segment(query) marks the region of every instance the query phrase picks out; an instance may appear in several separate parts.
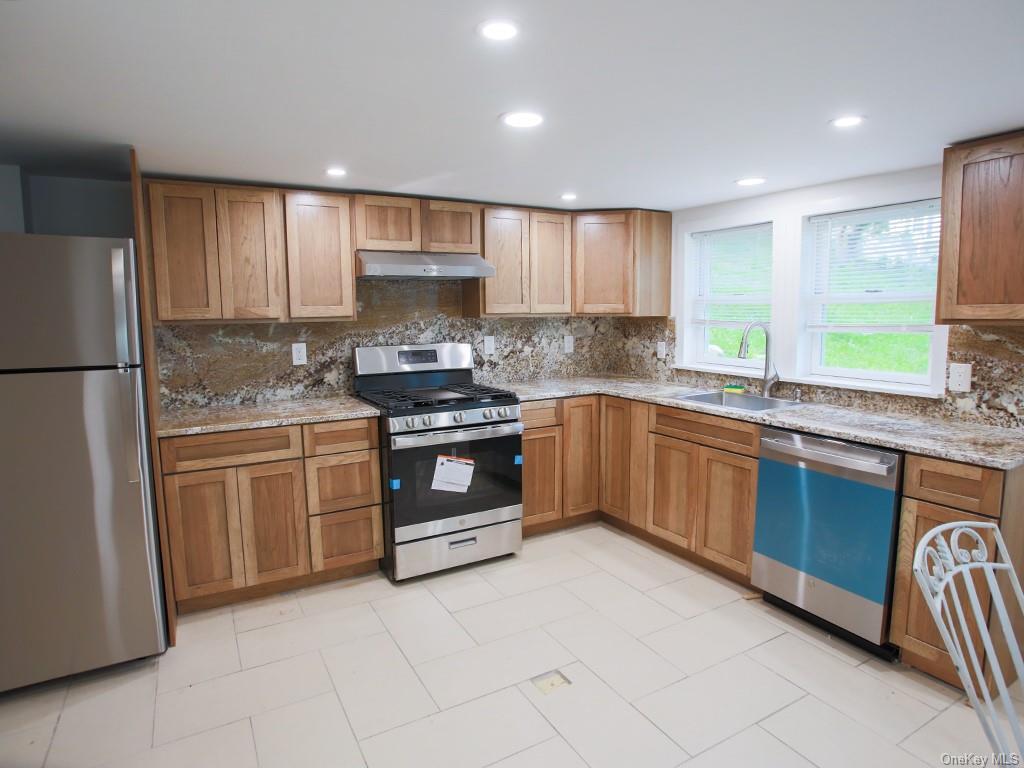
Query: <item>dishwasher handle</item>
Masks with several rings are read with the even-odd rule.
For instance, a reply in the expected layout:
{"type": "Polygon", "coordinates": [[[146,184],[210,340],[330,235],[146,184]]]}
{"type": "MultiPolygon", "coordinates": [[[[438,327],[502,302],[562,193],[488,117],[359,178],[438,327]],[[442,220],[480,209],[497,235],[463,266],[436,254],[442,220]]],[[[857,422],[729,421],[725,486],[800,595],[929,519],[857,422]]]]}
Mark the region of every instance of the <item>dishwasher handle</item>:
{"type": "Polygon", "coordinates": [[[806,459],[833,466],[884,477],[889,477],[895,472],[898,464],[898,459],[894,458],[891,462],[873,462],[823,450],[794,445],[768,437],[762,437],[761,442],[769,446],[773,451],[797,458],[806,459]]]}

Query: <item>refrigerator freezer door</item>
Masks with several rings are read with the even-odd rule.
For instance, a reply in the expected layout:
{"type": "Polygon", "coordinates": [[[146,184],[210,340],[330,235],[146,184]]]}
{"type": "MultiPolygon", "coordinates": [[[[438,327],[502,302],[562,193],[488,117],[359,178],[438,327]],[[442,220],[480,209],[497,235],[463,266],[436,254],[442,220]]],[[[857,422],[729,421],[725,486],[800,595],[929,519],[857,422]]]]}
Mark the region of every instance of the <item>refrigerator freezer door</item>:
{"type": "Polygon", "coordinates": [[[98,367],[139,363],[136,286],[133,244],[131,240],[2,233],[0,237],[0,320],[0,371],[98,367]]]}
{"type": "Polygon", "coordinates": [[[11,374],[0,376],[0,421],[5,427],[0,447],[0,660],[0,691],[164,651],[166,640],[146,447],[137,404],[142,399],[140,369],[11,374]]]}

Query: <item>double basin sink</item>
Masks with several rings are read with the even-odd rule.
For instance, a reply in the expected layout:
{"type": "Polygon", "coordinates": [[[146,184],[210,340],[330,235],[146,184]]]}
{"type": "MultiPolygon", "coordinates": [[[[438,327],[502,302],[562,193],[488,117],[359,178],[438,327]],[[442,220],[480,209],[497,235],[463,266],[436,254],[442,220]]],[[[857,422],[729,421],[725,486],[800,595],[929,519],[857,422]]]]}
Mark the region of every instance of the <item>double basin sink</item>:
{"type": "Polygon", "coordinates": [[[768,397],[751,394],[743,394],[720,391],[714,391],[703,393],[677,396],[678,401],[701,403],[742,411],[755,412],[770,411],[800,405],[799,401],[768,397]]]}

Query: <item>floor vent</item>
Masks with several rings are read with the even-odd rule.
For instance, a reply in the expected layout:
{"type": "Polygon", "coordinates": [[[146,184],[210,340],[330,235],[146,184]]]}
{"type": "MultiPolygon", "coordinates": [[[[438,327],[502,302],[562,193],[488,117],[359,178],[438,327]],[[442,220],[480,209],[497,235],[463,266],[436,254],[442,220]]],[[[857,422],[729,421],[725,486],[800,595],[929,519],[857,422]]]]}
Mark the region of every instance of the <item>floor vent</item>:
{"type": "Polygon", "coordinates": [[[554,670],[530,679],[535,687],[542,693],[546,695],[551,693],[560,687],[571,685],[571,681],[558,670],[554,670]]]}

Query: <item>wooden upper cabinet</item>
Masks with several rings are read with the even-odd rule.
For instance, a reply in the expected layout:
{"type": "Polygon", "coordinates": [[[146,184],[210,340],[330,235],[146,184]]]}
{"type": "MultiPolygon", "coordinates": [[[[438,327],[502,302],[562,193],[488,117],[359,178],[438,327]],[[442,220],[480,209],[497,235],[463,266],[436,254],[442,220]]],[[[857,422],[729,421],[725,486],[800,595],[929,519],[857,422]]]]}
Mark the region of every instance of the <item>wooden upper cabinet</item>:
{"type": "Polygon", "coordinates": [[[356,195],[355,200],[356,249],[395,251],[421,251],[421,201],[415,198],[363,195],[356,195]]]}
{"type": "Polygon", "coordinates": [[[159,320],[217,319],[222,317],[215,192],[210,186],[150,183],[148,187],[151,222],[157,313],[159,320]]]}
{"type": "Polygon", "coordinates": [[[239,510],[240,514],[246,581],[248,586],[304,575],[310,572],[304,473],[302,460],[293,460],[237,468],[239,510]]]}
{"type": "Polygon", "coordinates": [[[563,514],[569,516],[599,510],[600,404],[598,395],[564,399],[563,407],[563,514]]]}
{"type": "Polygon", "coordinates": [[[640,210],[633,212],[634,281],[635,285],[634,302],[632,312],[633,316],[666,317],[670,314],[672,217],[670,212],[640,210]]]}
{"type": "Polygon", "coordinates": [[[300,192],[285,193],[285,212],[290,316],[298,318],[319,318],[326,317],[353,318],[355,314],[354,283],[354,253],[352,245],[351,196],[300,192]]]}
{"type": "Polygon", "coordinates": [[[649,434],[647,456],[647,505],[646,528],[649,532],[687,549],[694,549],[694,539],[699,498],[699,446],[689,442],[656,434],[649,434]]]}
{"type": "Polygon", "coordinates": [[[633,237],[631,216],[628,212],[576,214],[573,266],[575,283],[574,310],[580,314],[609,314],[626,315],[631,313],[633,305],[633,237]]]}
{"type": "Polygon", "coordinates": [[[702,446],[698,450],[698,508],[694,540],[696,553],[745,577],[749,575],[751,563],[756,501],[758,464],[757,459],[702,446]]]}
{"type": "Polygon", "coordinates": [[[479,254],[481,250],[481,214],[482,206],[478,204],[437,200],[423,200],[421,204],[421,216],[422,250],[430,252],[479,254]]]}
{"type": "Polygon", "coordinates": [[[1024,322],[1024,131],[946,148],[944,156],[939,281],[937,304],[937,320],[951,323],[1024,322]]]}
{"type": "Polygon", "coordinates": [[[601,395],[600,401],[601,419],[600,444],[600,510],[625,520],[629,519],[631,410],[629,400],[601,395]]]}
{"type": "Polygon", "coordinates": [[[549,426],[524,430],[522,437],[523,467],[522,479],[523,487],[523,527],[561,519],[563,510],[562,471],[563,451],[562,426],[549,426]]]}
{"type": "Polygon", "coordinates": [[[530,275],[530,312],[534,314],[567,314],[572,312],[572,231],[570,214],[535,212],[530,213],[529,233],[530,275]]]}
{"type": "Polygon", "coordinates": [[[245,575],[236,470],[229,468],[168,476],[164,478],[164,488],[175,597],[179,600],[245,587],[245,575]]]}
{"type": "Polygon", "coordinates": [[[284,310],[286,282],[283,221],[280,194],[273,190],[217,188],[215,192],[216,200],[221,299],[223,317],[227,319],[283,319],[286,314],[284,310]]]}
{"type": "Polygon", "coordinates": [[[496,276],[483,279],[483,313],[488,314],[529,314],[530,308],[530,214],[526,210],[487,208],[484,212],[484,238],[483,257],[496,268],[496,276]]]}

